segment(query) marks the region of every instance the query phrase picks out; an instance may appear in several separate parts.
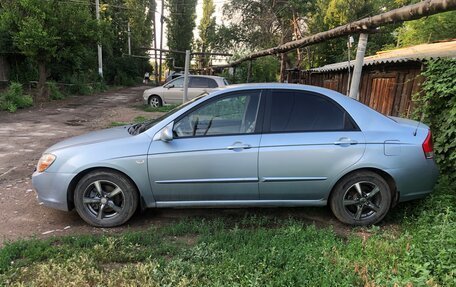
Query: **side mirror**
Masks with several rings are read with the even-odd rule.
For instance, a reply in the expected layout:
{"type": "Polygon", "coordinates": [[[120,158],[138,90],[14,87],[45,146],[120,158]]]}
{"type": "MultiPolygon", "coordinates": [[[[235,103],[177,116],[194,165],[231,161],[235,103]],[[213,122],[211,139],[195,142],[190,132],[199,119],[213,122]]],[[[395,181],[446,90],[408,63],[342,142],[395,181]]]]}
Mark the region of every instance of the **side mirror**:
{"type": "Polygon", "coordinates": [[[166,86],[167,89],[173,88],[175,86],[173,84],[171,85],[166,86]]]}
{"type": "Polygon", "coordinates": [[[173,140],[173,122],[163,128],[158,132],[155,135],[153,139],[155,141],[159,141],[168,142],[173,140]]]}

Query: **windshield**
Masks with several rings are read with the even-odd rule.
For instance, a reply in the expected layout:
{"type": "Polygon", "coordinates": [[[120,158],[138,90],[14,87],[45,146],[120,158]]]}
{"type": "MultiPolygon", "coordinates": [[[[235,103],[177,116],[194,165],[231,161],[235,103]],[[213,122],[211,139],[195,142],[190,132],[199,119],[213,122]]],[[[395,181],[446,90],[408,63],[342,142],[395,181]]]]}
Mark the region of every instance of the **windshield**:
{"type": "Polygon", "coordinates": [[[207,95],[207,93],[204,94],[193,99],[173,109],[167,113],[155,119],[151,119],[143,122],[141,123],[133,124],[128,128],[128,132],[133,135],[136,135],[141,133],[149,129],[159,122],[166,118],[166,117],[170,116],[185,107],[199,99],[207,95]]]}

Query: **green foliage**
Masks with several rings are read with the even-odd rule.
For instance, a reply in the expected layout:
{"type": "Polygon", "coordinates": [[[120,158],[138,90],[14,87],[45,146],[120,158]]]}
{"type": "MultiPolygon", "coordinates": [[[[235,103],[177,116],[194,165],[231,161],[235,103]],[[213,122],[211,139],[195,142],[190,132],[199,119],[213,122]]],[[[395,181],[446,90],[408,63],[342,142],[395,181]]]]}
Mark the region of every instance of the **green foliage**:
{"type": "MultiPolygon", "coordinates": [[[[211,52],[214,47],[214,44],[216,36],[216,23],[215,18],[213,15],[215,11],[215,6],[213,0],[203,0],[203,13],[202,18],[198,27],[199,33],[199,39],[195,42],[196,49],[204,53],[207,52],[211,52]]],[[[208,63],[210,57],[205,55],[201,55],[199,61],[201,67],[207,67],[208,63]]]]}
{"type": "MultiPolygon", "coordinates": [[[[128,56],[128,23],[130,26],[131,34],[131,47],[133,55],[147,56],[146,51],[143,47],[151,47],[152,37],[152,20],[154,16],[155,6],[155,1],[147,0],[108,0],[102,1],[101,10],[101,17],[102,21],[100,29],[102,34],[101,41],[103,48],[104,80],[109,84],[128,86],[135,85],[142,82],[143,76],[146,71],[151,72],[151,67],[147,58],[134,58],[128,56]]],[[[92,67],[97,67],[95,62],[92,67]]],[[[96,54],[94,58],[96,60],[96,54]]]]}
{"type": "Polygon", "coordinates": [[[134,59],[127,57],[121,57],[117,58],[112,58],[110,62],[106,62],[106,66],[105,79],[110,83],[116,85],[129,86],[133,86],[138,84],[142,82],[144,72],[142,71],[148,70],[149,67],[147,62],[142,59],[134,59]]]}
{"type": "Polygon", "coordinates": [[[436,160],[441,170],[454,176],[456,171],[456,59],[441,59],[427,62],[426,69],[422,74],[426,79],[422,87],[423,92],[415,95],[413,99],[416,105],[414,113],[416,119],[421,120],[428,124],[433,132],[434,148],[436,155],[436,160]]]}
{"type": "Polygon", "coordinates": [[[60,100],[65,98],[65,96],[59,89],[56,83],[54,82],[47,82],[49,92],[51,101],[52,100],[60,100]]]}
{"type": "Polygon", "coordinates": [[[436,41],[456,38],[456,11],[447,12],[438,14],[412,21],[404,23],[396,32],[397,41],[399,46],[403,47],[436,41]]]}
{"type": "MultiPolygon", "coordinates": [[[[254,82],[258,83],[263,82],[275,82],[278,80],[278,76],[280,69],[280,65],[279,61],[276,57],[272,56],[269,56],[256,59],[252,62],[252,74],[249,82],[254,82]]],[[[240,65],[236,67],[236,72],[234,76],[229,74],[226,72],[222,76],[226,77],[228,81],[232,84],[239,83],[245,83],[247,80],[248,66],[248,62],[245,62],[240,65]]]]}
{"type": "MultiPolygon", "coordinates": [[[[24,83],[38,80],[38,63],[46,64],[46,74],[41,70],[42,78],[48,76],[54,81],[61,83],[87,83],[100,82],[97,69],[97,42],[103,45],[104,77],[105,83],[119,85],[131,85],[140,83],[145,71],[150,69],[147,59],[127,57],[127,27],[130,23],[132,53],[136,55],[146,55],[145,47],[150,46],[152,39],[152,28],[151,24],[155,9],[155,1],[145,0],[126,1],[120,0],[111,0],[101,1],[101,22],[96,21],[93,3],[85,1],[29,0],[18,1],[0,0],[0,54],[6,56],[11,66],[11,78],[24,83]],[[79,78],[76,82],[70,78],[79,78]]],[[[91,92],[90,87],[74,87],[73,93],[86,94],[91,92]]]]}
{"type": "MultiPolygon", "coordinates": [[[[224,14],[229,15],[239,15],[239,19],[228,26],[222,26],[217,28],[216,44],[221,47],[229,47],[246,54],[253,50],[269,48],[291,40],[298,37],[304,37],[328,30],[337,26],[346,24],[362,18],[378,14],[386,10],[390,10],[403,5],[408,1],[386,0],[353,0],[281,1],[259,0],[261,1],[234,0],[224,5],[224,14]],[[297,24],[298,29],[292,26],[294,20],[297,24]],[[295,30],[300,30],[298,34],[295,30]]],[[[342,37],[301,49],[301,63],[295,51],[289,53],[291,59],[295,59],[294,63],[289,60],[287,64],[288,67],[295,67],[299,64],[303,69],[346,60],[347,56],[347,37],[342,37]]],[[[382,27],[381,33],[370,35],[366,53],[368,55],[373,54],[384,46],[396,42],[392,33],[397,26],[382,27]]],[[[356,43],[351,50],[352,59],[355,55],[356,43]]]]}
{"type": "MultiPolygon", "coordinates": [[[[48,73],[54,66],[48,66],[52,62],[57,62],[57,68],[61,63],[76,70],[79,65],[88,63],[87,57],[91,55],[89,51],[90,47],[96,44],[98,37],[98,27],[96,21],[91,14],[90,5],[82,5],[66,1],[48,0],[5,1],[2,4],[3,10],[0,16],[0,28],[12,41],[12,49],[28,57],[34,64],[39,66],[40,73],[38,86],[41,97],[46,95],[40,87],[44,86],[48,73]]],[[[54,80],[60,80],[56,76],[54,80]]]]}
{"type": "Polygon", "coordinates": [[[15,112],[19,108],[23,108],[28,107],[33,105],[33,100],[29,95],[24,95],[22,85],[19,83],[12,82],[11,84],[6,92],[0,93],[0,110],[5,110],[11,112],[15,112]]]}
{"type": "MultiPolygon", "coordinates": [[[[191,46],[193,37],[193,30],[195,27],[195,22],[196,16],[195,12],[197,0],[171,0],[166,2],[167,8],[169,12],[170,16],[167,20],[167,42],[170,50],[176,50],[180,51],[191,50],[191,46]]],[[[175,65],[179,67],[184,67],[185,61],[185,55],[178,53],[170,53],[170,56],[175,59],[175,65]]],[[[168,60],[168,66],[172,68],[172,61],[168,60]]]]}

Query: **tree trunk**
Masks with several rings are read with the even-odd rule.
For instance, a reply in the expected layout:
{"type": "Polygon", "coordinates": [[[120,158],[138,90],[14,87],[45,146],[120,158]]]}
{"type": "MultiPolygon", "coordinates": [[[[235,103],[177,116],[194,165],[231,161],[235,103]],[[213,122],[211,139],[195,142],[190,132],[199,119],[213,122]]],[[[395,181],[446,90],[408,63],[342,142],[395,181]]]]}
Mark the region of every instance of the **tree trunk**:
{"type": "Polygon", "coordinates": [[[287,68],[288,56],[286,53],[282,53],[281,55],[280,68],[280,82],[283,83],[287,80],[287,68]]]}
{"type": "Polygon", "coordinates": [[[217,66],[223,68],[238,65],[245,61],[265,56],[280,54],[303,47],[323,42],[332,39],[352,34],[371,32],[378,27],[390,24],[395,24],[407,21],[419,19],[428,16],[448,11],[456,10],[456,0],[426,0],[415,4],[406,6],[377,15],[346,24],[327,31],[318,33],[298,40],[291,41],[275,47],[253,53],[229,64],[217,66]]]}
{"type": "Polygon", "coordinates": [[[42,102],[50,100],[49,99],[48,91],[46,83],[47,76],[46,63],[42,61],[38,63],[39,75],[39,79],[37,88],[38,90],[37,98],[36,98],[38,102],[42,102]]]}
{"type": "Polygon", "coordinates": [[[0,56],[0,81],[9,81],[9,75],[10,67],[8,62],[6,58],[7,57],[0,56]]]}

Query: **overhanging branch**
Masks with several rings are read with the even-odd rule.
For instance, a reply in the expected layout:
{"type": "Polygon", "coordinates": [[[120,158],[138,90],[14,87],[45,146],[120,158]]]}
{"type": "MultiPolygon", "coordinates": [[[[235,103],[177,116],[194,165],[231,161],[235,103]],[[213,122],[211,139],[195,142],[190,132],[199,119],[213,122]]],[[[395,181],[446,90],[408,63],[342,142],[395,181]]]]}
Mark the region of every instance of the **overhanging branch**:
{"type": "Polygon", "coordinates": [[[215,66],[218,68],[226,68],[236,66],[245,61],[252,60],[260,57],[288,52],[295,49],[319,43],[328,40],[351,34],[371,31],[381,26],[413,20],[432,15],[448,11],[456,10],[456,0],[427,0],[415,4],[402,7],[377,15],[359,20],[327,31],[318,33],[298,40],[293,41],[271,48],[255,52],[245,57],[225,65],[215,66]]]}

